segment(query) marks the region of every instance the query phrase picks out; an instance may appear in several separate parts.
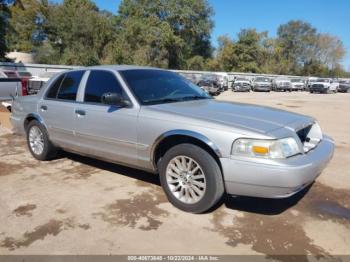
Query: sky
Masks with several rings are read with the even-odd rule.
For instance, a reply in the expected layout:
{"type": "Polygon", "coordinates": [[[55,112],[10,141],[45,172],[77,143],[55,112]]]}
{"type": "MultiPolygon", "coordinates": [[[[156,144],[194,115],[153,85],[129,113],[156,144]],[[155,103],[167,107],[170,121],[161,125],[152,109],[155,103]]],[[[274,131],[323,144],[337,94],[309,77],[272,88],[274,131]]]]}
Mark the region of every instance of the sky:
{"type": "MultiPolygon", "coordinates": [[[[279,25],[287,22],[293,19],[300,19],[311,23],[320,33],[328,33],[339,37],[343,42],[348,53],[342,63],[345,69],[350,71],[350,0],[249,0],[208,0],[216,12],[213,18],[215,25],[212,35],[213,46],[217,46],[217,37],[225,34],[235,38],[240,29],[247,28],[255,28],[259,31],[268,31],[270,36],[274,37],[279,25]]],[[[100,9],[104,9],[113,13],[117,12],[118,6],[121,0],[93,0],[100,9]]]]}

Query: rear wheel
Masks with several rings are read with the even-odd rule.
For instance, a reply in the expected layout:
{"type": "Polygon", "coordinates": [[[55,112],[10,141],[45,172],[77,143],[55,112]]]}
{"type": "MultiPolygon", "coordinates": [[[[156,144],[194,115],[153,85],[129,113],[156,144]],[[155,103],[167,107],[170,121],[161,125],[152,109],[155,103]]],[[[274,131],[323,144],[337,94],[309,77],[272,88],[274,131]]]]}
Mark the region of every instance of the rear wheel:
{"type": "Polygon", "coordinates": [[[160,178],[161,184],[170,202],[176,207],[187,212],[196,213],[202,213],[208,210],[212,207],[222,198],[224,191],[224,184],[220,168],[214,158],[205,150],[193,144],[180,144],[168,150],[160,161],[159,166],[160,178]]]}
{"type": "Polygon", "coordinates": [[[44,126],[39,122],[35,120],[32,120],[28,125],[27,130],[26,128],[27,134],[27,142],[29,150],[34,158],[43,161],[52,159],[56,154],[57,150],[54,146],[50,141],[46,130],[44,126]]]}

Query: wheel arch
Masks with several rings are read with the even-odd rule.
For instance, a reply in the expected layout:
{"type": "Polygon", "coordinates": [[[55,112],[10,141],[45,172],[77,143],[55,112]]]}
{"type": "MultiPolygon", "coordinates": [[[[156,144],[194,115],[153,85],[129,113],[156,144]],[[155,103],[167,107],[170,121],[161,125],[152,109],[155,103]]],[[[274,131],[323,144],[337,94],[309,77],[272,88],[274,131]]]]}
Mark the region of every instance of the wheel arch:
{"type": "Polygon", "coordinates": [[[154,170],[157,170],[157,164],[158,162],[168,149],[178,144],[185,143],[191,143],[196,145],[206,150],[210,154],[211,154],[218,164],[221,170],[222,170],[221,164],[219,159],[222,155],[219,148],[209,139],[205,136],[199,133],[193,131],[185,130],[172,130],[164,133],[157,138],[153,144],[151,151],[151,160],[154,170]]]}
{"type": "Polygon", "coordinates": [[[27,115],[24,120],[24,130],[27,130],[27,128],[30,122],[34,120],[38,121],[38,122],[44,126],[47,131],[47,127],[44,122],[41,116],[35,113],[31,113],[27,115]]]}

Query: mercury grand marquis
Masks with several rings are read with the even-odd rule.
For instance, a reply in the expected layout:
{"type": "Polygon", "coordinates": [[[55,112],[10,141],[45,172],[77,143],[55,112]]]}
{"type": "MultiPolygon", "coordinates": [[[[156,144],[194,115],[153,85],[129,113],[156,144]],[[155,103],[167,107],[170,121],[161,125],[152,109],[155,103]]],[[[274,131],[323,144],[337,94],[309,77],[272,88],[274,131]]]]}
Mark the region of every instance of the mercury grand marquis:
{"type": "Polygon", "coordinates": [[[64,150],[159,174],[161,184],[170,202],[178,208],[188,212],[197,213],[205,212],[216,204],[224,194],[238,195],[268,198],[286,198],[298,192],[312,183],[325,167],[332,157],[334,148],[334,141],[324,134],[316,120],[310,117],[277,109],[249,104],[218,101],[189,81],[173,72],[154,68],[130,66],[101,66],[84,68],[60,73],[53,77],[37,95],[17,98],[14,102],[11,118],[15,132],[26,135],[29,150],[34,158],[42,161],[52,159],[58,150],[64,150]]]}

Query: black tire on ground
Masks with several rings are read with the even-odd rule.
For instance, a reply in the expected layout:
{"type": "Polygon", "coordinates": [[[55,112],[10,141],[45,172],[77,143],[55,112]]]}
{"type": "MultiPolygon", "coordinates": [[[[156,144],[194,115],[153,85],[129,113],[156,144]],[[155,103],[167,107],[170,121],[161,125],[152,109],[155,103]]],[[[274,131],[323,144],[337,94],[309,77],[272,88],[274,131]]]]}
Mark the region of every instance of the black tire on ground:
{"type": "Polygon", "coordinates": [[[161,184],[166,194],[169,201],[176,207],[184,211],[194,213],[202,213],[215,206],[222,197],[224,193],[224,184],[222,174],[219,165],[211,155],[205,150],[196,145],[184,143],[175,146],[168,150],[158,163],[161,184]],[[166,175],[167,166],[172,159],[177,156],[183,156],[190,157],[198,163],[202,169],[206,180],[206,189],[204,195],[197,203],[191,204],[184,203],[175,197],[171,191],[167,182],[166,175]]]}
{"type": "Polygon", "coordinates": [[[26,129],[27,145],[32,156],[38,160],[43,161],[50,160],[56,156],[57,152],[57,148],[53,145],[49,139],[49,137],[46,129],[40,122],[36,120],[32,120],[28,125],[26,129]],[[36,154],[33,150],[30,145],[29,139],[29,135],[30,131],[33,127],[35,127],[39,128],[43,135],[44,148],[41,154],[36,154]]]}

